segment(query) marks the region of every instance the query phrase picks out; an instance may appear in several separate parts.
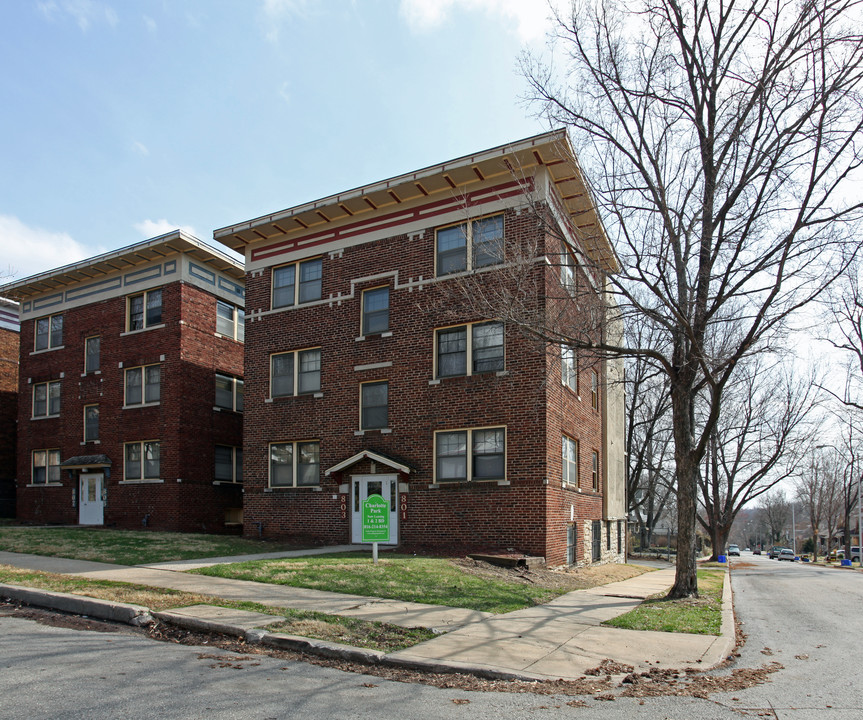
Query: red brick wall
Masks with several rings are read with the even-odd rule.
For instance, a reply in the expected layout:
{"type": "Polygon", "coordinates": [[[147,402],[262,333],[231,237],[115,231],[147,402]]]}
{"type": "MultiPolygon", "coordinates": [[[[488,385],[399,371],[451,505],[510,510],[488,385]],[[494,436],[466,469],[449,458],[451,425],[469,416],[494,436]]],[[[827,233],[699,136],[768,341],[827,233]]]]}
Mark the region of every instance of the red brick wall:
{"type": "Polygon", "coordinates": [[[18,408],[18,377],[19,333],[0,327],[0,517],[10,517],[15,515],[15,487],[16,423],[18,408]]]}
{"type": "Polygon", "coordinates": [[[190,531],[217,531],[224,528],[224,509],[241,506],[241,487],[213,485],[215,443],[241,446],[242,417],[235,413],[214,411],[215,370],[242,377],[243,351],[242,344],[215,336],[216,298],[194,286],[176,282],[163,286],[163,327],[125,335],[125,298],[111,299],[64,311],[64,348],[32,355],[34,323],[31,319],[22,325],[21,405],[19,411],[18,517],[32,522],[77,522],[74,492],[78,483],[64,470],[61,488],[30,487],[32,449],[60,448],[63,460],[76,455],[105,454],[113,461],[107,486],[106,525],[190,531]],[[123,485],[123,444],[130,441],[159,440],[161,444],[160,473],[163,484],[123,485]],[[161,365],[161,400],[157,406],[124,409],[124,369],[155,362],[161,365]],[[61,379],[61,418],[32,420],[31,382],[61,379]],[[94,334],[101,335],[101,373],[83,376],[84,338],[94,334]],[[83,443],[83,406],[94,402],[100,405],[100,443],[83,443]]]}
{"type": "MultiPolygon", "coordinates": [[[[323,297],[342,295],[329,303],[265,316],[247,325],[247,352],[245,533],[250,535],[311,537],[323,542],[348,542],[351,521],[339,518],[339,483],[348,483],[351,475],[370,470],[360,464],[328,479],[323,471],[361,451],[370,450],[396,457],[414,469],[399,481],[409,483],[407,516],[400,524],[400,541],[408,544],[475,547],[514,547],[560,565],[566,560],[566,527],[572,502],[578,519],[601,516],[601,494],[561,491],[560,431],[564,427],[587,446],[600,448],[600,418],[581,402],[564,396],[558,371],[554,381],[545,349],[513,329],[507,328],[505,375],[488,374],[444,379],[433,385],[434,328],[456,323],[451,315],[451,282],[426,284],[422,289],[396,289],[393,277],[357,283],[353,298],[345,298],[356,279],[398,271],[399,282],[434,277],[434,227],[418,239],[399,236],[348,248],[335,257],[323,256],[323,297]],[[434,431],[504,425],[507,429],[507,487],[493,482],[443,484],[432,490],[434,431]],[[322,347],[322,397],[277,398],[268,403],[270,353],[317,347],[322,347]],[[268,490],[268,442],[321,440],[321,490],[304,488],[268,490]],[[389,380],[389,434],[371,430],[358,437],[360,381],[389,380]],[[360,341],[361,290],[390,282],[390,337],[373,336],[360,341]],[[357,371],[354,367],[390,361],[392,367],[357,371]]],[[[532,213],[508,211],[505,218],[507,241],[543,245],[540,227],[532,213]]],[[[247,307],[251,311],[270,308],[270,269],[247,276],[247,307]]],[[[546,274],[557,271],[537,264],[533,281],[543,288],[546,274]]],[[[463,323],[482,319],[462,316],[463,323]]]]}

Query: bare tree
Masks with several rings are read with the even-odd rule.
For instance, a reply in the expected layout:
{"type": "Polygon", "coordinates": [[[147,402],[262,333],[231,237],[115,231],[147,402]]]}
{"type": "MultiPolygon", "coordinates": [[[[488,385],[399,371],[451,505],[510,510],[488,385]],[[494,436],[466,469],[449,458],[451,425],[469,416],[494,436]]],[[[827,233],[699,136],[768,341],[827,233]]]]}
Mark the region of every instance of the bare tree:
{"type": "Polygon", "coordinates": [[[714,559],[724,550],[736,515],[744,506],[770,490],[782,481],[796,476],[809,433],[807,419],[815,401],[813,378],[798,379],[789,364],[776,359],[772,362],[765,356],[756,356],[739,366],[737,375],[726,388],[723,405],[708,444],[703,470],[698,479],[701,509],[698,520],[711,537],[714,559]]]}
{"type": "MultiPolygon", "coordinates": [[[[860,219],[859,194],[843,190],[861,166],[863,39],[855,23],[858,0],[808,0],[798,3],[651,0],[633,3],[574,1],[568,14],[557,16],[556,48],[563,56],[548,63],[526,56],[522,67],[531,89],[529,97],[552,124],[568,126],[619,256],[621,271],[607,280],[624,317],[651,324],[666,337],[660,348],[624,347],[566,326],[534,328],[536,332],[609,354],[642,355],[669,378],[679,519],[677,573],[670,597],[696,596],[696,525],[699,470],[720,415],[723,395],[741,360],[754,351],[780,341],[792,313],[819,296],[845,265],[852,221],[860,219]],[[695,423],[698,398],[705,402],[703,416],[695,423]]],[[[502,303],[497,311],[519,325],[518,302],[502,303]]],[[[589,245],[594,229],[573,229],[579,241],[589,245]]]]}
{"type": "Polygon", "coordinates": [[[761,518],[769,533],[771,543],[780,542],[791,518],[791,507],[782,489],[776,489],[771,492],[764,494],[759,503],[761,518]]]}
{"type": "Polygon", "coordinates": [[[797,498],[802,504],[807,515],[812,534],[814,560],[817,561],[818,557],[820,531],[827,515],[827,499],[828,489],[827,474],[829,470],[822,456],[813,450],[809,465],[796,481],[797,498]]]}

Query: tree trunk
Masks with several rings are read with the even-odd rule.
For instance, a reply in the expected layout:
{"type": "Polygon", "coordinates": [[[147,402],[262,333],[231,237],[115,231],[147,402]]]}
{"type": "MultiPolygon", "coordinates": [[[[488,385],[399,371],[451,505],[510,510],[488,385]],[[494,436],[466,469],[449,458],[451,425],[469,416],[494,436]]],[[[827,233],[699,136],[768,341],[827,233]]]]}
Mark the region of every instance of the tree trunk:
{"type": "Polygon", "coordinates": [[[694,461],[692,449],[692,401],[690,391],[684,382],[679,385],[675,383],[672,387],[672,402],[675,448],[675,460],[677,487],[678,535],[675,583],[666,597],[673,599],[698,596],[696,558],[696,522],[699,462],[694,461]]]}

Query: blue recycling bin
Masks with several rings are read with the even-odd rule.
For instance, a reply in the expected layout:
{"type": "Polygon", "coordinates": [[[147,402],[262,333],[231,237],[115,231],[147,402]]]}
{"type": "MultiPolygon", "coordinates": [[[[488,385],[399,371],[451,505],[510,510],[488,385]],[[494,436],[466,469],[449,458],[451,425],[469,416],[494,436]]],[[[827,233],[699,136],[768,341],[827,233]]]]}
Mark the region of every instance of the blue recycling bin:
{"type": "Polygon", "coordinates": [[[846,567],[851,567],[853,562],[849,559],[842,559],[841,562],[841,566],[846,567]]]}
{"type": "Polygon", "coordinates": [[[727,561],[727,556],[723,555],[719,555],[718,558],[718,562],[721,563],[726,563],[727,561]]]}

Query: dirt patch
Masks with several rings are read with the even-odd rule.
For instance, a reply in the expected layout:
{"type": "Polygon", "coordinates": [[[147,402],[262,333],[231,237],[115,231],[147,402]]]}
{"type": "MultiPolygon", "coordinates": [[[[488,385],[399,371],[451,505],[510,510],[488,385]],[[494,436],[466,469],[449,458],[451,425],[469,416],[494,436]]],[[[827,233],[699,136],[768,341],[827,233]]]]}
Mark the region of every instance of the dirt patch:
{"type": "Polygon", "coordinates": [[[635,577],[648,571],[647,567],[625,564],[606,564],[580,568],[561,568],[551,569],[543,567],[501,567],[479,560],[465,557],[451,560],[455,565],[467,573],[479,577],[517,582],[555,590],[570,591],[590,588],[635,577]]]}

